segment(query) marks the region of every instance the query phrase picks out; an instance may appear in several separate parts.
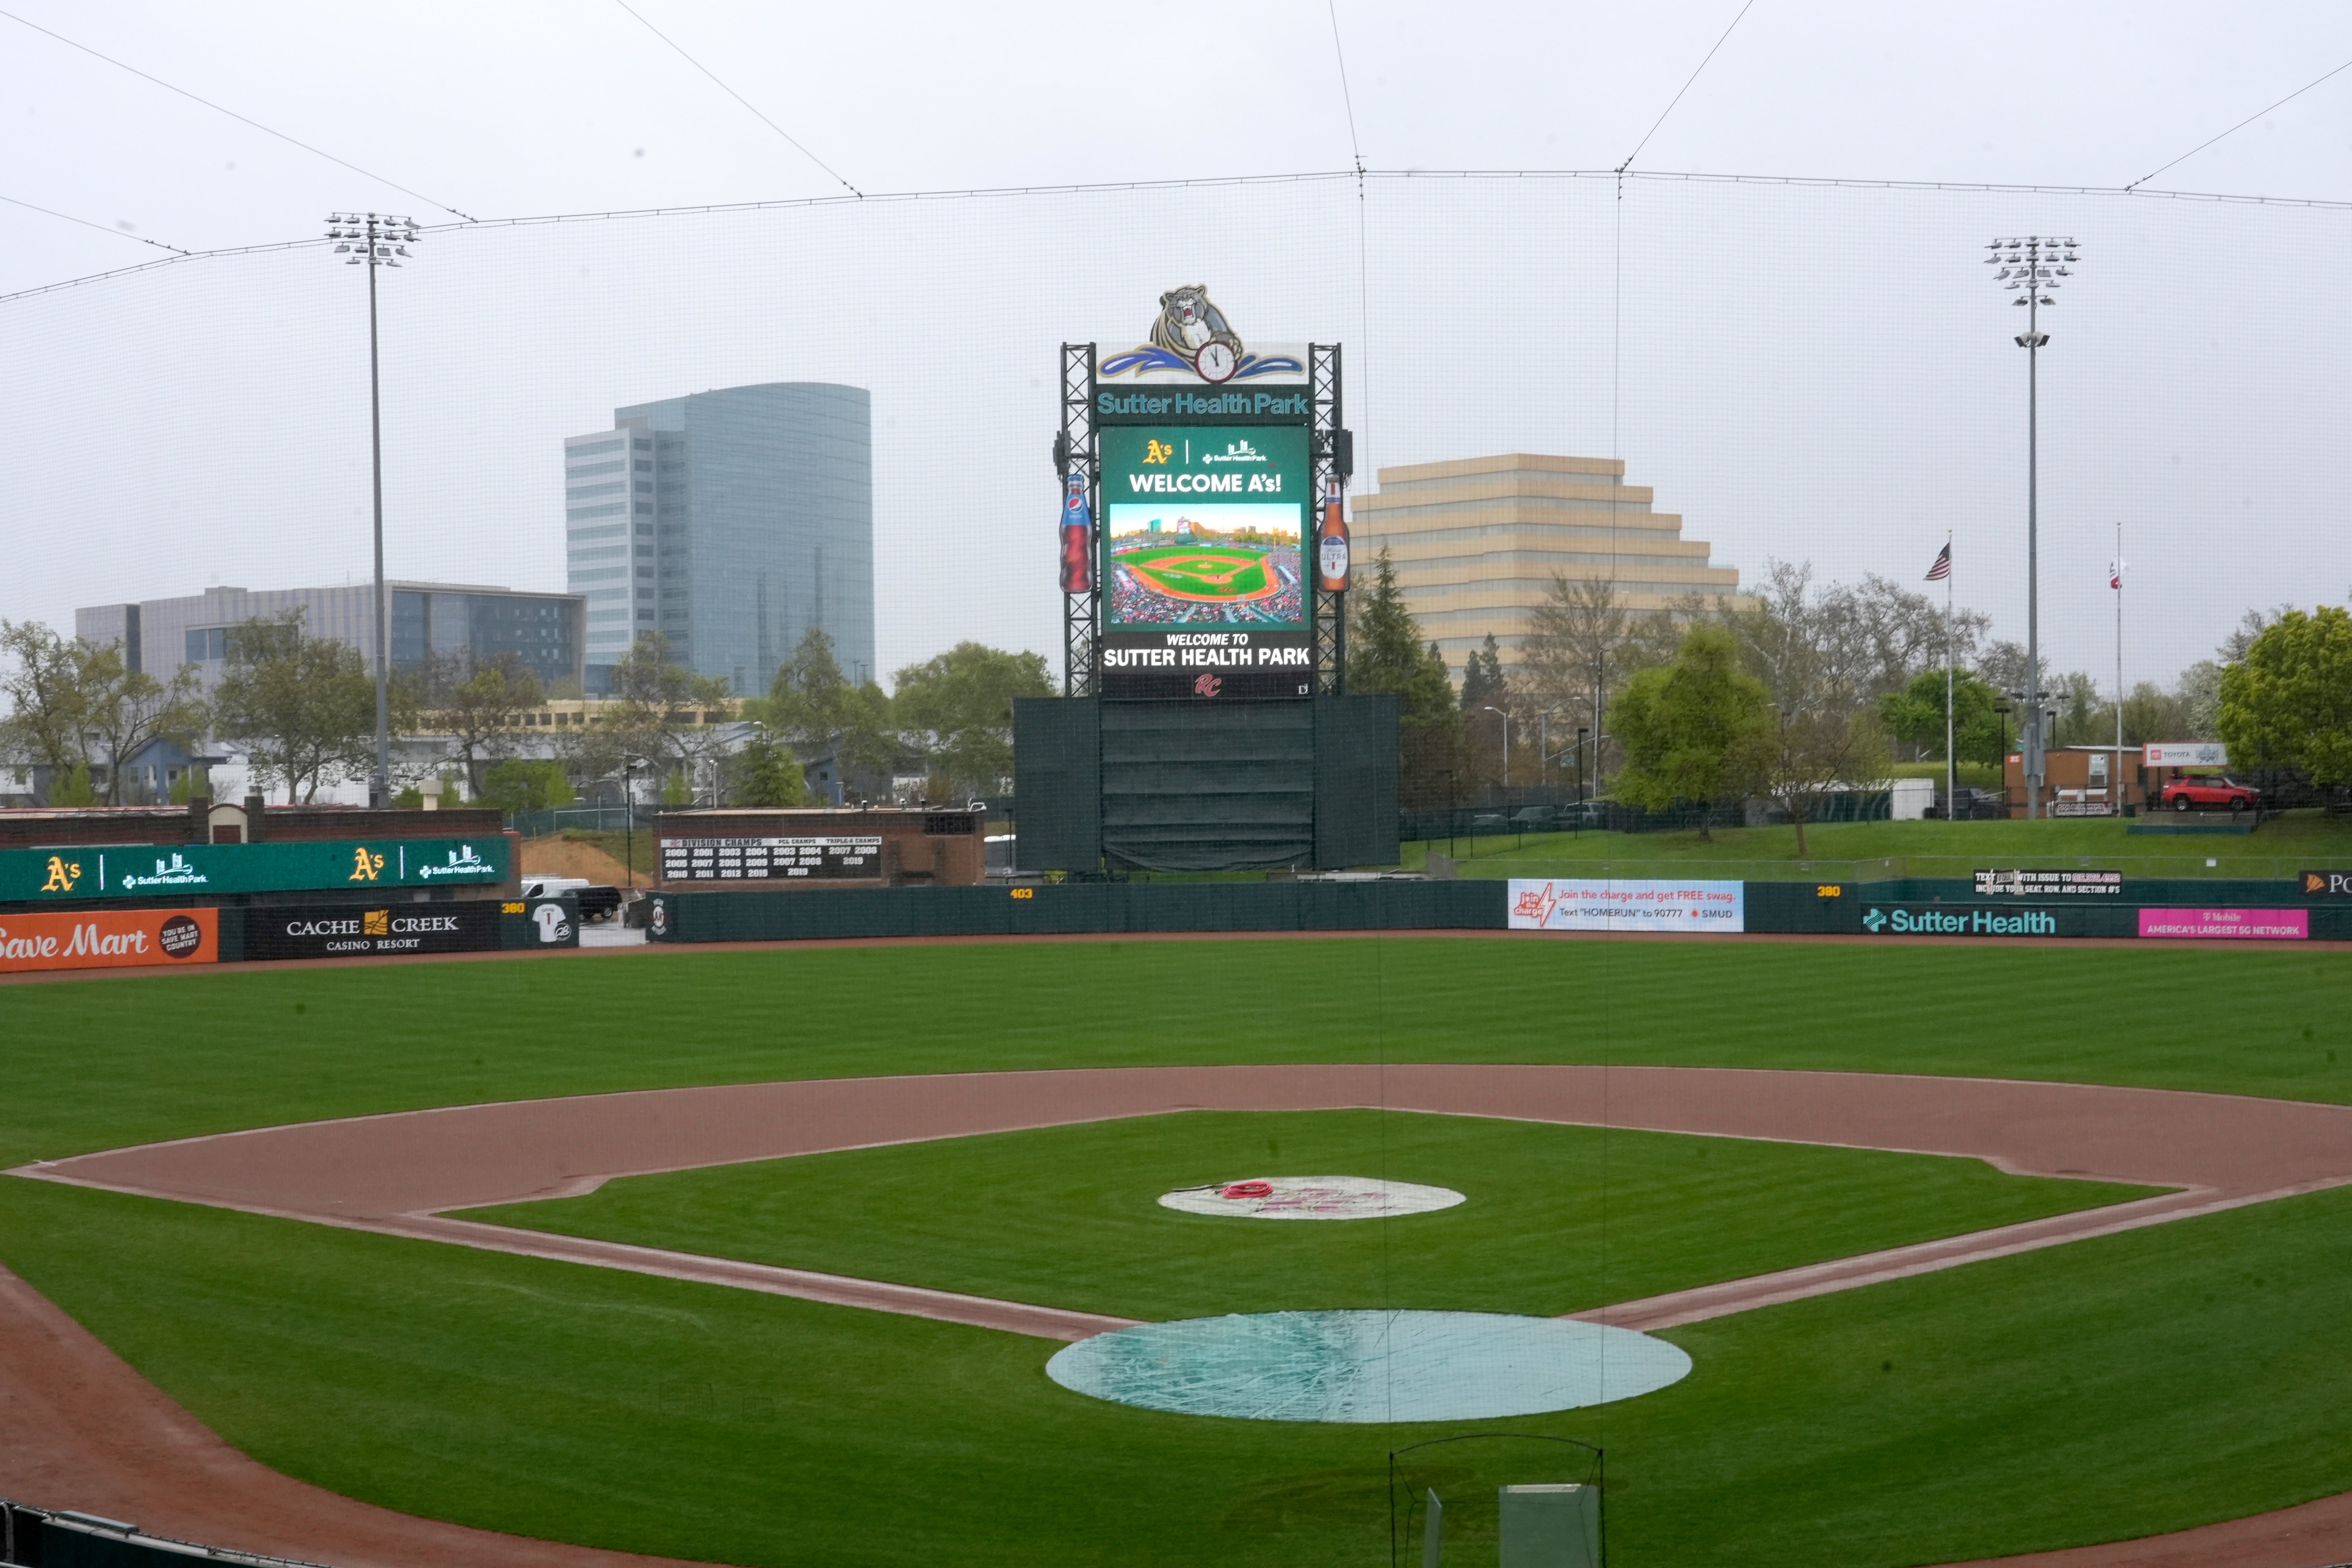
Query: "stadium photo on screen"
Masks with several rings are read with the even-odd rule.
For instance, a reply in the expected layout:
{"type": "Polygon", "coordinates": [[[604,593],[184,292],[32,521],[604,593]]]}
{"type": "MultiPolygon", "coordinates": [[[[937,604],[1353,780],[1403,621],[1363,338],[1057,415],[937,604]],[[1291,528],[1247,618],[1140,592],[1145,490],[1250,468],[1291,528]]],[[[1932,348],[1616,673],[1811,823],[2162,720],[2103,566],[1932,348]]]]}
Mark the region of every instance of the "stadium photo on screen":
{"type": "Polygon", "coordinates": [[[1203,624],[1291,628],[1305,624],[1298,505],[1292,503],[1113,503],[1108,509],[1110,569],[1106,608],[1107,624],[1127,627],[1203,624]]]}

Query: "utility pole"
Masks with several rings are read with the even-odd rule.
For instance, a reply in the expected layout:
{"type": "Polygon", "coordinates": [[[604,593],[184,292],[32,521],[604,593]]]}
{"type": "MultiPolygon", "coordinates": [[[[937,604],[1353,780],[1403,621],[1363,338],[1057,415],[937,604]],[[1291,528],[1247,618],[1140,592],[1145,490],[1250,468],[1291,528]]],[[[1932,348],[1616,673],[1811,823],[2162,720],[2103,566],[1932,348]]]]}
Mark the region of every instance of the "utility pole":
{"type": "Polygon", "coordinates": [[[2042,816],[2042,798],[2046,779],[2046,726],[2038,647],[2038,352],[2051,338],[2038,328],[2038,309],[2057,302],[2051,296],[2072,273],[2063,263],[2079,260],[2074,239],[2029,236],[1991,242],[1985,265],[2001,264],[1994,278],[2006,290],[2018,293],[2011,304],[2029,309],[2027,330],[2013,340],[2029,354],[2028,566],[2028,705],[2021,742],[2029,819],[2042,816]]]}
{"type": "Polygon", "coordinates": [[[420,234],[414,219],[383,214],[331,214],[326,237],[338,241],[333,253],[347,255],[347,265],[365,265],[368,284],[373,535],[373,631],[376,698],[375,763],[370,784],[370,807],[382,810],[391,805],[388,681],[389,616],[384,572],[383,482],[380,404],[380,366],[376,273],[379,268],[398,268],[410,254],[406,247],[417,241],[420,234]]]}

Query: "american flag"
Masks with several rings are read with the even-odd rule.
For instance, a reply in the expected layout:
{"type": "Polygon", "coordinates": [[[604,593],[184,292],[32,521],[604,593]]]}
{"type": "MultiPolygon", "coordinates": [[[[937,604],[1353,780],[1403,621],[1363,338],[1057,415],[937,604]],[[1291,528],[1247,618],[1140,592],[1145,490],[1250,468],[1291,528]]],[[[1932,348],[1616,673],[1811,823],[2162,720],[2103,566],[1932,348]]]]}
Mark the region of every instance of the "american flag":
{"type": "Polygon", "coordinates": [[[1950,545],[1948,542],[1939,552],[1926,575],[1926,581],[1942,581],[1949,577],[1952,564],[1950,545]]]}

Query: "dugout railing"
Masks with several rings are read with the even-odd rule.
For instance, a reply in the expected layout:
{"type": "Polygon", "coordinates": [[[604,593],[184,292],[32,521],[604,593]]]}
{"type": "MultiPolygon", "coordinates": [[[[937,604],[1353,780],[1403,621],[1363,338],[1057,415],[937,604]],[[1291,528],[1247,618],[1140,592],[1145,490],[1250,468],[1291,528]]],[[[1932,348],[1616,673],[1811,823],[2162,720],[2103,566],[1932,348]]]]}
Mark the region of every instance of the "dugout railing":
{"type": "Polygon", "coordinates": [[[15,1568],[187,1568],[199,1562],[237,1565],[241,1568],[321,1568],[306,1561],[205,1545],[148,1533],[135,1524],[75,1510],[47,1509],[0,1499],[0,1563],[15,1568]]]}

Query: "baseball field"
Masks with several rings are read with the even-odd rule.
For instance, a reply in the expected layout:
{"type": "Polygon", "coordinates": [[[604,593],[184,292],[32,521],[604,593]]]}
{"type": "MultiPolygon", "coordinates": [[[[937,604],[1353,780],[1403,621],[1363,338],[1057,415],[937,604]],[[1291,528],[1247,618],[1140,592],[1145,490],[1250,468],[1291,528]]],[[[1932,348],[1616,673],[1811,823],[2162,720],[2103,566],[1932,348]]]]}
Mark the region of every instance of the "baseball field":
{"type": "MultiPolygon", "coordinates": [[[[746,1564],[1380,1563],[1388,1561],[1387,1454],[1432,1436],[1501,1427],[1605,1447],[1612,1563],[1938,1564],[2181,1531],[2352,1492],[2352,1047],[2340,1022],[2347,955],[2335,952],[1433,937],[893,944],[171,974],[0,987],[0,1165],[54,1178],[0,1180],[0,1262],[246,1456],[302,1482],[424,1519],[594,1548],[746,1564]],[[1496,1422],[1328,1424],[1181,1415],[1087,1397],[1046,1376],[1047,1359],[1098,1323],[1361,1307],[1430,1309],[1623,1322],[1687,1352],[1689,1374],[1635,1398],[1496,1422]],[[1268,1224],[1177,1212],[1157,1202],[1172,1190],[1299,1173],[1343,1173],[1458,1191],[1458,1205],[1365,1224],[1268,1224]],[[802,1279],[873,1283],[873,1306],[797,1287],[802,1279]],[[660,1270],[677,1258],[729,1261],[695,1278],[660,1270]]],[[[70,1488],[17,1408],[0,1463],[70,1488]]],[[[106,1479],[38,1502],[110,1512],[106,1479]]]]}

